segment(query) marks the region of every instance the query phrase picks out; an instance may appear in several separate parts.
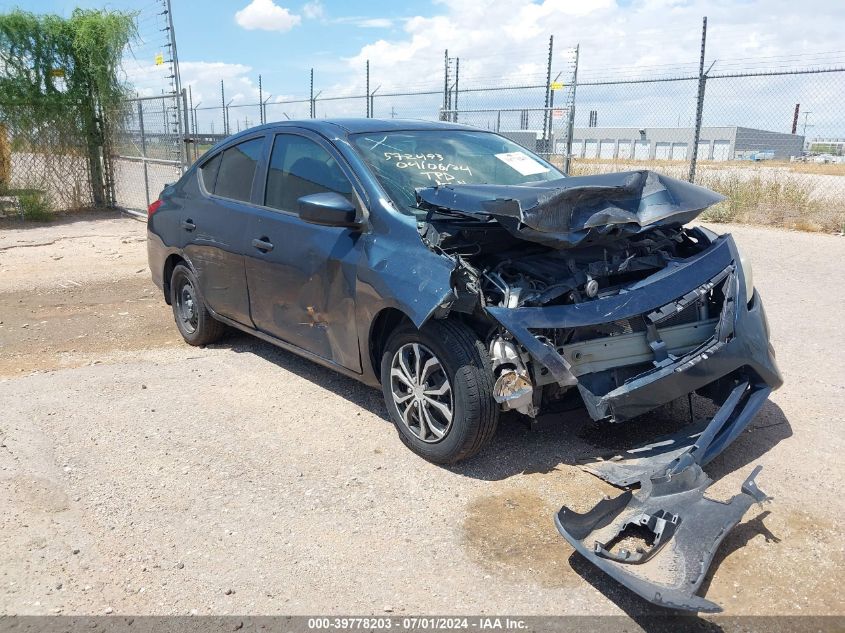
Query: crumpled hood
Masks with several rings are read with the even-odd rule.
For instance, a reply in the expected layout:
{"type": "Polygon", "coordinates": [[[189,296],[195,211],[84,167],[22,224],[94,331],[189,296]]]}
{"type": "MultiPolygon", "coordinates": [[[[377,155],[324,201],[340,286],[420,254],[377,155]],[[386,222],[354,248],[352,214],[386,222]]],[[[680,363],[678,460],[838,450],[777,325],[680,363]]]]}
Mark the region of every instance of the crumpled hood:
{"type": "Polygon", "coordinates": [[[653,227],[680,226],[697,217],[704,209],[725,199],[722,195],[703,187],[647,170],[571,177],[541,183],[522,185],[445,185],[416,189],[418,208],[495,219],[516,237],[560,249],[568,248],[626,237],[653,227]]]}

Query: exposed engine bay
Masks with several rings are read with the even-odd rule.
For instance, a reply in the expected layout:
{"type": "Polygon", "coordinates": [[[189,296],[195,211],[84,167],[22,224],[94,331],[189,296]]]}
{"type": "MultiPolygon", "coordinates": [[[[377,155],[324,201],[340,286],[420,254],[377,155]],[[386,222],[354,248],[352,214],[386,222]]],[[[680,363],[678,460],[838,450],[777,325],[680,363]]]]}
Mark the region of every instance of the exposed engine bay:
{"type": "MultiPolygon", "coordinates": [[[[465,218],[431,216],[424,238],[431,248],[455,260],[455,301],[448,309],[472,313],[483,320],[486,307],[514,309],[580,305],[623,293],[667,268],[679,265],[709,247],[714,235],[699,228],[659,228],[599,244],[569,249],[558,249],[518,239],[494,221],[486,222],[465,218]]],[[[543,343],[558,351],[573,364],[575,377],[581,375],[587,384],[610,380],[608,372],[615,374],[611,382],[617,386],[626,379],[654,367],[654,353],[648,346],[649,324],[645,319],[614,319],[587,327],[543,328],[533,332],[543,343]],[[607,342],[620,343],[617,354],[607,353],[607,342]]],[[[505,328],[497,327],[486,337],[496,378],[495,396],[505,410],[516,410],[531,417],[538,415],[544,403],[558,399],[574,384],[560,385],[543,366],[539,366],[505,328]]],[[[668,342],[668,352],[683,352],[706,338],[707,326],[715,323],[710,316],[720,314],[724,298],[720,287],[714,287],[685,309],[658,323],[668,342]]]]}

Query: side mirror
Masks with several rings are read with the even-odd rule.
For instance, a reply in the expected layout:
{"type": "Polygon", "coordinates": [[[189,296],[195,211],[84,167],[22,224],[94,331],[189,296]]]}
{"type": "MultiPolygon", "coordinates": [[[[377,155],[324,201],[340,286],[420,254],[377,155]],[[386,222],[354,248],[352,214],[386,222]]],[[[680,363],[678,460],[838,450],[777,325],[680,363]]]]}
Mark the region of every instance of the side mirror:
{"type": "Polygon", "coordinates": [[[356,218],[356,208],[349,200],[342,195],[335,192],[325,192],[300,197],[298,201],[299,217],[306,222],[319,225],[342,227],[359,227],[360,223],[356,218]]]}

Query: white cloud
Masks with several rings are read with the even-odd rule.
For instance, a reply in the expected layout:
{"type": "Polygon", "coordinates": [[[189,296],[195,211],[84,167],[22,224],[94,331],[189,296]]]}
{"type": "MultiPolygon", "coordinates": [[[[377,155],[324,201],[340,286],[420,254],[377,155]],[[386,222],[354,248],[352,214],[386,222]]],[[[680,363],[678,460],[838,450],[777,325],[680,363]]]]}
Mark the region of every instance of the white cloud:
{"type": "Polygon", "coordinates": [[[301,23],[301,16],[292,13],[287,9],[276,4],[271,0],[253,0],[250,4],[235,13],[235,19],[238,25],[247,30],[264,30],[284,32],[288,31],[301,23]]]}
{"type": "Polygon", "coordinates": [[[321,0],[314,0],[307,3],[302,7],[302,13],[305,18],[310,19],[321,19],[325,17],[325,10],[321,0]]]}
{"type": "Polygon", "coordinates": [[[362,28],[390,28],[394,22],[390,19],[386,18],[369,18],[367,19],[362,19],[355,22],[356,25],[362,28]]]}
{"type": "Polygon", "coordinates": [[[251,77],[253,69],[248,65],[219,62],[187,61],[180,63],[182,84],[186,89],[190,87],[193,106],[199,106],[197,113],[197,121],[201,130],[219,132],[223,130],[222,97],[220,83],[222,79],[225,87],[225,101],[229,105],[230,131],[236,131],[258,123],[260,118],[259,107],[253,106],[243,107],[247,104],[256,104],[259,99],[258,89],[251,77]]]}
{"type": "Polygon", "coordinates": [[[341,24],[349,24],[361,28],[390,28],[394,25],[394,20],[389,18],[371,18],[352,16],[345,17],[337,18],[333,22],[341,24]]]}
{"type": "Polygon", "coordinates": [[[566,70],[566,52],[580,43],[580,75],[630,72],[630,68],[687,66],[697,71],[702,15],[709,15],[707,57],[720,60],[715,70],[728,59],[794,54],[809,50],[841,50],[841,36],[833,26],[845,20],[845,5],[819,0],[807,0],[796,6],[793,0],[750,0],[741,4],[708,0],[634,0],[621,6],[614,0],[499,0],[436,0],[437,13],[404,19],[404,36],[375,39],[361,47],[358,53],[347,60],[350,69],[359,69],[368,58],[377,70],[379,81],[393,85],[436,83],[435,75],[442,66],[444,48],[450,56],[461,57],[461,82],[492,85],[506,83],[510,78],[544,79],[549,34],[554,34],[555,57],[553,71],[566,70]]]}
{"type": "Polygon", "coordinates": [[[191,86],[192,97],[195,105],[202,101],[204,106],[219,104],[221,99],[220,82],[224,82],[227,103],[234,98],[235,102],[258,102],[258,90],[250,76],[253,69],[248,65],[219,62],[201,62],[185,61],[180,63],[180,74],[183,87],[191,86]]]}

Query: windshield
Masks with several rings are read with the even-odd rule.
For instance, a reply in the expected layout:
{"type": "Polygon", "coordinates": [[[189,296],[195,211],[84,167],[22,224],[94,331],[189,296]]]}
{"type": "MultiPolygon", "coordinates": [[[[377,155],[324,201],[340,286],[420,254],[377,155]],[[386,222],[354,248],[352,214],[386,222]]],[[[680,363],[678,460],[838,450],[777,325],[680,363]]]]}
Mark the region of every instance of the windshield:
{"type": "Polygon", "coordinates": [[[368,133],[351,135],[350,140],[396,205],[404,212],[417,213],[415,188],[455,184],[490,184],[515,185],[554,180],[564,177],[562,172],[516,143],[496,134],[480,131],[434,130],[368,133]]]}

